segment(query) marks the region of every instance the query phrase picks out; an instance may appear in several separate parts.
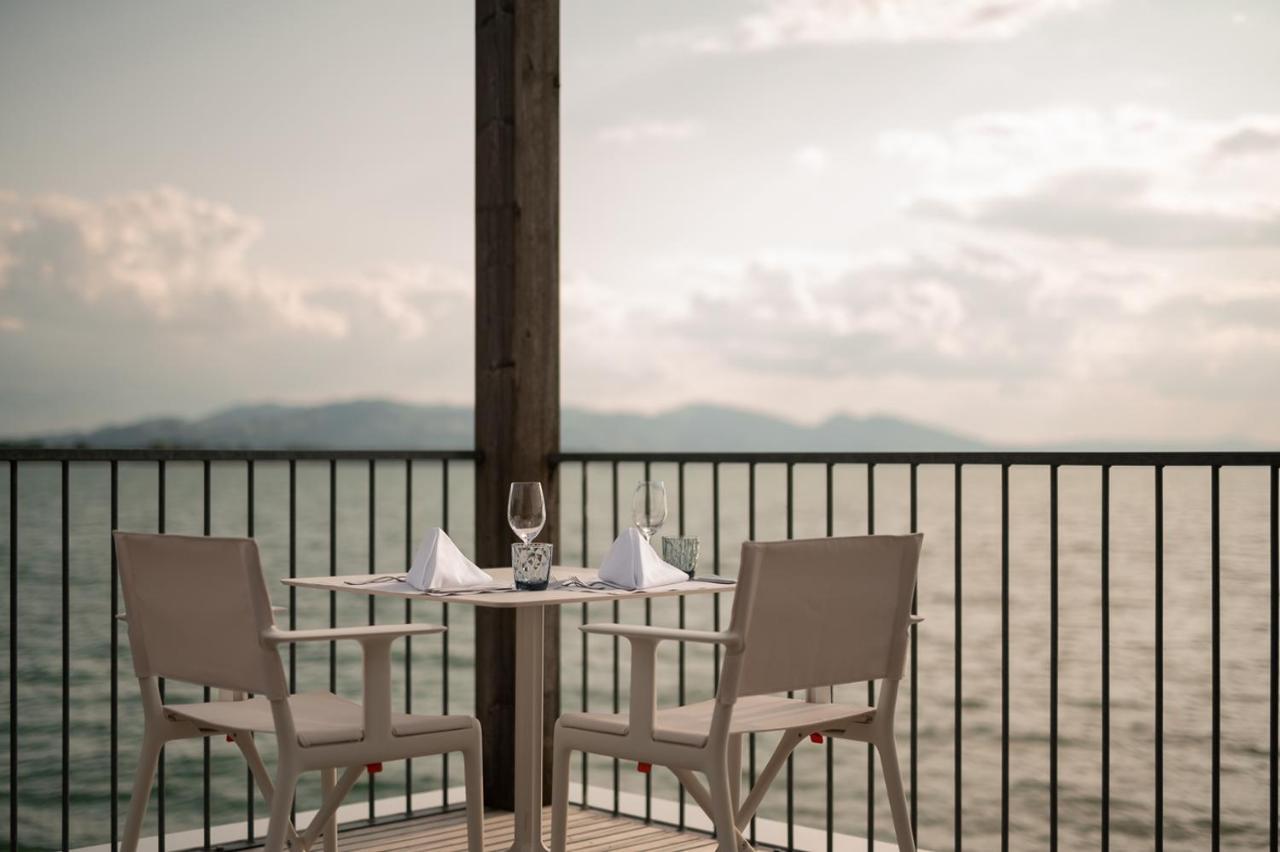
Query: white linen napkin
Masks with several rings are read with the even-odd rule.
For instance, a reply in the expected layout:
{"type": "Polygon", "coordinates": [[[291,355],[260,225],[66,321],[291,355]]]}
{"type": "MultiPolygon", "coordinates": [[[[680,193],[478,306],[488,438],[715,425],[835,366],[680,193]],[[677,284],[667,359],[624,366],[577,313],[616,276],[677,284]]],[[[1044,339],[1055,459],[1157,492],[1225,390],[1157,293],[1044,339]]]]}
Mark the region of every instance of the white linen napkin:
{"type": "Polygon", "coordinates": [[[480,569],[462,554],[458,547],[442,529],[436,527],[427,531],[414,556],[410,570],[404,581],[419,591],[445,591],[465,589],[495,583],[494,578],[480,569]]]}
{"type": "Polygon", "coordinates": [[[607,554],[598,574],[600,580],[618,588],[629,589],[643,589],[686,582],[690,578],[682,570],[663,561],[653,548],[633,526],[618,536],[607,554]]]}

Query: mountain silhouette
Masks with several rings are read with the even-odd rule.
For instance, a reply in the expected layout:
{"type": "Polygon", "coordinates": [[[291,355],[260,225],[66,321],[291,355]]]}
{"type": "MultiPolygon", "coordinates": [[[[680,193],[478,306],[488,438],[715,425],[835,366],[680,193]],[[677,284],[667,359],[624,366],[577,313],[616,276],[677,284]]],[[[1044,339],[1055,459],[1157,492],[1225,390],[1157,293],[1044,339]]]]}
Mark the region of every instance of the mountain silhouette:
{"type": "MultiPolygon", "coordinates": [[[[182,447],[264,449],[467,449],[473,446],[473,414],[470,407],[409,403],[372,399],[312,405],[265,404],[237,406],[200,418],[155,418],[83,431],[26,437],[10,443],[111,448],[182,447]]],[[[985,449],[988,444],[939,428],[887,416],[855,417],[841,414],[815,425],[800,424],[767,414],[722,406],[695,405],[650,415],[565,408],[562,417],[562,448],[567,451],[951,451],[985,449]]]]}

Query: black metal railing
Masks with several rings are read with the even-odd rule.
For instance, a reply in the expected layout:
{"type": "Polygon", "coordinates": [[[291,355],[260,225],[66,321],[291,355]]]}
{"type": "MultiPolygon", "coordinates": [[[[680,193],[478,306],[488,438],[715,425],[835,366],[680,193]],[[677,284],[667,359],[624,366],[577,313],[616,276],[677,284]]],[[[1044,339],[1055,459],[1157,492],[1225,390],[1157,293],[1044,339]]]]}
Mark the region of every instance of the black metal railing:
{"type": "MultiPolygon", "coordinates": [[[[108,531],[117,528],[236,534],[271,539],[275,546],[263,550],[269,572],[297,577],[300,557],[299,478],[305,473],[313,516],[306,539],[305,570],[309,573],[351,571],[355,558],[342,552],[343,537],[356,540],[359,493],[344,497],[341,480],[364,478],[366,539],[363,565],[375,573],[381,549],[391,550],[390,560],[403,565],[381,525],[399,503],[405,563],[412,557],[415,515],[426,514],[433,523],[450,528],[451,470],[473,471],[475,453],[462,451],[53,450],[0,448],[8,479],[8,757],[9,849],[72,848],[93,843],[118,848],[121,729],[127,724],[136,735],[137,715],[120,691],[121,661],[117,567],[108,531]],[[28,669],[59,669],[56,734],[42,721],[51,710],[48,691],[38,678],[22,677],[24,660],[28,669]],[[88,740],[71,721],[77,695],[87,695],[80,716],[92,708],[107,715],[105,731],[88,718],[88,740]],[[93,576],[72,566],[76,557],[108,569],[91,598],[84,598],[93,576]],[[414,498],[415,475],[439,480],[435,499],[414,498]],[[107,641],[73,648],[72,623],[78,633],[107,634],[107,641]],[[49,666],[45,637],[58,630],[60,664],[49,666]],[[51,585],[58,590],[57,629],[46,621],[53,613],[44,599],[51,585]],[[240,506],[216,507],[216,479],[240,506]],[[403,480],[403,500],[378,486],[382,480],[403,480]],[[95,502],[77,506],[75,482],[80,478],[95,502]],[[57,546],[48,541],[50,508],[57,509],[57,546]],[[98,500],[107,506],[107,517],[87,518],[87,512],[98,500]],[[48,770],[48,752],[57,749],[57,776],[48,770]],[[276,499],[264,507],[263,491],[274,491],[276,499]],[[24,732],[28,720],[39,729],[24,732]]],[[[162,851],[174,820],[171,782],[178,773],[184,789],[200,788],[199,800],[187,795],[177,815],[180,827],[189,828],[197,814],[199,845],[209,848],[216,825],[228,822],[229,768],[205,737],[197,774],[184,763],[167,765],[162,751],[151,818],[162,851]]],[[[414,794],[438,789],[440,806],[448,807],[449,767],[446,756],[426,778],[415,777],[412,761],[406,762],[400,817],[415,816],[414,794]]],[[[291,689],[300,683],[300,669],[338,691],[341,650],[330,642],[326,658],[300,661],[298,648],[289,648],[287,667],[291,689]]],[[[293,587],[288,588],[289,628],[297,628],[300,616],[336,627],[340,607],[335,595],[302,604],[293,587]]],[[[254,842],[256,790],[247,769],[243,772],[243,829],[221,848],[254,842]]],[[[429,676],[443,712],[449,711],[451,670],[447,633],[435,676],[429,676]]],[[[408,639],[398,653],[404,676],[404,712],[413,710],[415,650],[408,639]]],[[[374,820],[378,789],[375,777],[368,776],[368,820],[374,820]]],[[[371,623],[389,610],[369,599],[366,618],[371,623]]],[[[131,778],[133,756],[127,748],[123,763],[131,778]]],[[[448,623],[448,606],[441,604],[435,616],[448,623]]],[[[407,603],[402,618],[413,616],[407,603]]]]}
{"type": "MultiPolygon", "coordinates": [[[[733,574],[741,539],[920,530],[927,536],[917,607],[929,619],[913,632],[901,730],[912,820],[924,848],[1144,848],[1277,848],[1277,725],[1280,637],[1277,495],[1280,453],[565,453],[555,457],[561,503],[560,561],[594,564],[625,523],[633,478],[673,481],[671,529],[704,538],[712,572],[733,574]]],[[[131,774],[136,720],[118,631],[116,567],[106,530],[118,528],[252,535],[261,541],[267,568],[279,576],[386,568],[411,558],[415,523],[439,523],[468,547],[475,454],[462,451],[0,450],[0,475],[8,477],[8,848],[71,848],[118,838],[121,764],[131,774]]],[[[889,837],[871,748],[827,741],[823,748],[798,751],[750,832],[764,843],[792,848],[833,849],[842,834],[889,837]]],[[[236,759],[205,739],[199,760],[161,762],[154,830],[195,829],[199,846],[253,841],[255,790],[236,759]],[[244,826],[229,841],[217,828],[238,820],[244,826]]],[[[575,770],[583,803],[685,828],[705,825],[670,778],[624,774],[619,763],[583,757],[575,770]]],[[[411,645],[400,660],[406,685],[404,707],[429,699],[445,711],[470,702],[469,613],[462,607],[443,646],[411,645]]],[[[626,659],[615,640],[579,636],[566,612],[562,648],[564,706],[623,708],[626,659]]],[[[449,763],[433,759],[424,772],[406,768],[395,814],[387,812],[389,773],[367,787],[367,819],[411,817],[448,804],[449,763]]],[[[652,601],[582,605],[578,621],[630,618],[720,628],[727,615],[726,601],[652,601]]],[[[719,649],[677,647],[664,659],[663,699],[672,702],[711,697],[720,663],[719,649]]],[[[411,617],[409,605],[296,594],[289,590],[289,625],[411,617]]],[[[292,648],[287,662],[291,685],[325,677],[334,692],[345,687],[342,651],[332,645],[320,657],[292,648]]],[[[841,700],[874,699],[874,685],[845,690],[841,700]]],[[[754,778],[757,742],[743,763],[754,778]]]]}
{"type": "MultiPolygon", "coordinates": [[[[1225,836],[1235,848],[1277,848],[1277,687],[1280,638],[1280,567],[1277,560],[1277,475],[1280,453],[1021,452],[821,453],[560,453],[562,524],[577,524],[576,534],[561,541],[579,540],[578,555],[591,564],[602,552],[590,546],[592,482],[603,477],[611,502],[611,525],[600,543],[604,546],[620,529],[618,500],[630,490],[619,469],[648,480],[659,467],[674,474],[678,534],[686,534],[692,502],[700,501],[706,521],[699,527],[711,540],[711,571],[728,570],[722,544],[724,516],[722,479],[728,471],[739,471],[746,497],[745,538],[756,538],[760,520],[760,472],[777,468],[779,494],[768,509],[785,520],[760,537],[793,537],[796,533],[796,470],[817,470],[803,513],[826,520],[824,525],[808,524],[805,535],[905,530],[926,532],[926,552],[950,549],[950,588],[936,588],[947,579],[943,571],[923,569],[917,600],[928,599],[927,618],[951,623],[948,636],[912,628],[906,733],[911,823],[924,848],[961,850],[967,839],[972,848],[1110,849],[1114,831],[1122,831],[1122,848],[1220,848],[1225,836]],[[1208,491],[1204,558],[1181,556],[1197,573],[1180,575],[1180,583],[1198,583],[1207,574],[1208,659],[1207,718],[1200,732],[1179,731],[1178,755],[1202,752],[1192,768],[1207,780],[1207,803],[1201,812],[1190,806],[1184,766],[1180,768],[1177,811],[1166,810],[1168,791],[1166,769],[1166,673],[1171,665],[1180,669],[1195,663],[1183,649],[1175,660],[1168,657],[1166,609],[1167,504],[1166,475],[1170,469],[1205,473],[1208,483],[1179,481],[1181,503],[1195,503],[1193,491],[1208,491]],[[1259,696],[1232,694],[1237,722],[1246,711],[1265,720],[1269,748],[1249,742],[1237,749],[1229,772],[1262,790],[1266,807],[1238,807],[1228,821],[1223,815],[1223,473],[1250,473],[1253,478],[1233,491],[1233,506],[1261,507],[1264,529],[1238,533],[1233,552],[1248,549],[1249,569],[1246,573],[1268,604],[1265,614],[1238,628],[1265,628],[1270,646],[1247,659],[1233,661],[1237,684],[1250,678],[1266,684],[1265,710],[1260,714],[1248,704],[1259,696]],[[1124,789],[1124,824],[1116,820],[1113,756],[1118,735],[1127,756],[1140,747],[1129,726],[1117,734],[1114,715],[1113,598],[1117,520],[1125,526],[1126,548],[1132,548],[1133,507],[1134,476],[1150,485],[1151,497],[1144,510],[1152,525],[1149,566],[1126,552],[1122,567],[1131,586],[1135,569],[1149,570],[1152,631],[1148,641],[1152,667],[1143,671],[1124,670],[1126,725],[1134,720],[1133,695],[1150,687],[1151,769],[1142,790],[1124,789]],[[1038,523],[1047,535],[1047,633],[1047,718],[1016,718],[1010,689],[1025,687],[1013,679],[1011,589],[1031,572],[1011,547],[1010,472],[1040,474],[1048,498],[1038,523]],[[966,534],[982,541],[992,530],[972,527],[966,519],[966,496],[983,470],[996,473],[995,543],[985,547],[998,582],[998,603],[978,617],[998,617],[998,711],[981,712],[989,697],[966,692],[966,676],[974,673],[966,655],[980,649],[966,644],[965,619],[966,579],[982,566],[969,564],[966,534]],[[1063,734],[1063,710],[1076,714],[1078,699],[1063,701],[1064,662],[1078,669],[1079,659],[1064,659],[1063,620],[1070,617],[1072,645],[1079,645],[1078,625],[1085,620],[1096,633],[1096,718],[1063,734]],[[1097,611],[1091,614],[1063,606],[1063,511],[1070,510],[1073,582],[1091,572],[1078,569],[1080,504],[1092,501],[1097,611]],[[921,748],[921,648],[926,655],[948,657],[951,671],[949,727],[934,721],[931,749],[950,745],[942,757],[921,748]],[[1027,825],[1027,801],[1039,801],[1013,786],[1011,742],[1022,755],[1028,738],[1047,751],[1047,801],[1027,825]],[[922,476],[927,471],[950,481],[952,519],[948,529],[936,518],[921,520],[922,476]],[[852,498],[850,493],[837,494],[836,478],[851,467],[862,472],[860,517],[836,524],[836,507],[852,498]],[[1097,736],[1095,792],[1081,790],[1079,739],[1097,736]],[[921,760],[929,760],[931,771],[944,769],[949,757],[951,796],[931,796],[922,790],[921,760]],[[989,727],[998,731],[998,757],[978,762],[985,745],[968,732],[989,727]],[[991,815],[971,806],[976,792],[987,785],[999,786],[998,804],[992,798],[991,815]],[[1113,504],[1113,474],[1125,471],[1126,505],[1121,518],[1113,504]],[[877,493],[878,474],[896,469],[901,473],[897,494],[877,493]],[[893,499],[904,505],[893,525],[876,522],[893,499]],[[705,482],[701,494],[686,496],[686,484],[695,470],[705,482]],[[1134,813],[1134,799],[1149,801],[1149,813],[1134,813]],[[1082,501],[1081,473],[1088,479],[1092,496],[1082,501]],[[1021,807],[1019,825],[1010,818],[1016,803],[1021,807]],[[1072,480],[1065,496],[1061,479],[1070,473],[1072,480]],[[580,482],[578,495],[568,493],[572,481],[580,482]],[[1063,740],[1070,742],[1070,755],[1063,755],[1063,740]],[[939,611],[949,597],[951,612],[939,611]],[[976,782],[969,761],[981,772],[976,782]],[[578,513],[568,508],[577,498],[578,513]],[[1016,741],[1012,725],[1021,727],[1016,741]]],[[[813,786],[808,785],[809,813],[798,817],[795,760],[788,761],[784,800],[770,794],[786,835],[766,840],[795,849],[797,828],[806,818],[822,827],[829,850],[839,833],[856,831],[866,837],[869,851],[877,831],[876,772],[874,752],[867,746],[865,780],[852,799],[862,798],[866,809],[860,826],[845,814],[838,820],[837,767],[849,761],[836,759],[835,745],[828,740],[822,774],[823,813],[815,813],[813,786]]],[[[653,779],[645,775],[642,808],[620,806],[620,775],[614,761],[612,810],[653,819],[653,779]]],[[[601,709],[588,681],[590,650],[585,636],[580,641],[582,672],[577,704],[583,709],[601,709]]],[[[691,684],[685,673],[691,649],[680,648],[676,659],[677,699],[682,701],[691,684]]],[[[611,658],[613,674],[609,704],[615,712],[625,703],[619,695],[619,657],[615,640],[611,658]]],[[[587,796],[590,762],[584,757],[578,769],[585,803],[599,804],[587,796]]],[[[724,602],[715,601],[704,619],[706,626],[720,627],[724,602]]],[[[684,791],[667,787],[679,804],[673,823],[685,826],[684,791]]],[[[674,605],[677,624],[685,625],[695,603],[680,601],[674,605]]],[[[747,758],[747,775],[754,781],[756,744],[752,738],[747,758]]],[[[654,618],[653,606],[647,601],[642,614],[646,623],[654,618]]],[[[581,621],[598,617],[582,606],[581,621]]],[[[713,653],[710,667],[718,671],[720,655],[713,653]]],[[[1178,695],[1180,708],[1193,697],[1178,695]]],[[[620,617],[616,602],[609,617],[620,617]]],[[[1178,510],[1184,524],[1187,507],[1178,510]]],[[[874,702],[873,683],[866,694],[874,702]]],[[[758,837],[754,820],[750,837],[758,837]]]]}

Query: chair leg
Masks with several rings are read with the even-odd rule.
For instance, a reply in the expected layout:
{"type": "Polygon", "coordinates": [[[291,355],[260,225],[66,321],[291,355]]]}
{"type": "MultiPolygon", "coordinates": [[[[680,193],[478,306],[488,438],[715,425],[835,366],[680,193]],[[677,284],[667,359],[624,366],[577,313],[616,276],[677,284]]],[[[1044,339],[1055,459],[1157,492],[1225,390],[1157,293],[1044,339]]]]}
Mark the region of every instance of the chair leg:
{"type": "Polygon", "coordinates": [[[463,753],[466,796],[468,847],[469,852],[484,852],[484,817],[482,740],[478,723],[473,723],[475,732],[474,740],[463,753]]]}
{"type": "MultiPolygon", "coordinates": [[[[324,852],[337,852],[336,813],[328,818],[324,826],[323,832],[324,840],[324,852]]],[[[333,794],[336,781],[336,769],[330,767],[321,770],[321,779],[322,801],[327,801],[333,794]]]]}
{"type": "Polygon", "coordinates": [[[283,852],[290,822],[292,806],[298,779],[298,772],[290,766],[281,765],[278,770],[270,807],[270,818],[268,834],[263,847],[263,852],[283,852]]]}
{"type": "Polygon", "coordinates": [[[880,758],[887,794],[891,808],[899,852],[916,852],[916,847],[912,833],[907,802],[904,791],[894,738],[891,731],[875,744],[880,758]]]}
{"type": "Polygon", "coordinates": [[[551,828],[551,852],[565,852],[567,841],[567,816],[570,773],[571,750],[557,743],[554,749],[553,764],[552,821],[551,828]]]}
{"type": "Polygon", "coordinates": [[[140,753],[128,811],[121,840],[121,852],[136,852],[156,770],[163,740],[145,733],[140,753]]]}
{"type": "Polygon", "coordinates": [[[728,739],[728,767],[731,797],[735,811],[735,814],[741,803],[741,782],[742,772],[741,768],[742,760],[743,736],[739,735],[731,735],[728,739]]]}
{"type": "Polygon", "coordinates": [[[735,808],[732,799],[731,787],[726,764],[723,759],[706,772],[709,784],[712,809],[712,817],[716,832],[717,842],[717,852],[737,852],[739,845],[739,836],[736,825],[735,808]]]}

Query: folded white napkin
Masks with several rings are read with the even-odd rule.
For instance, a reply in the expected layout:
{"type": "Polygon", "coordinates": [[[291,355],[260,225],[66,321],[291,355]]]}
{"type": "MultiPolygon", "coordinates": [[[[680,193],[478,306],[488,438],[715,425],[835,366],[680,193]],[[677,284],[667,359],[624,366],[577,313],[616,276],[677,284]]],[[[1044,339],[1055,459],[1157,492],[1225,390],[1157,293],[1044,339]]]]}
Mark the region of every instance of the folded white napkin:
{"type": "Polygon", "coordinates": [[[441,528],[431,528],[425,535],[414,556],[411,567],[405,581],[414,588],[423,591],[447,591],[494,583],[493,577],[483,571],[463,555],[451,538],[441,528]]]}
{"type": "Polygon", "coordinates": [[[690,578],[680,569],[665,562],[645,539],[636,528],[632,527],[620,534],[611,547],[599,571],[599,579],[613,586],[626,589],[642,589],[685,582],[690,578]]]}

